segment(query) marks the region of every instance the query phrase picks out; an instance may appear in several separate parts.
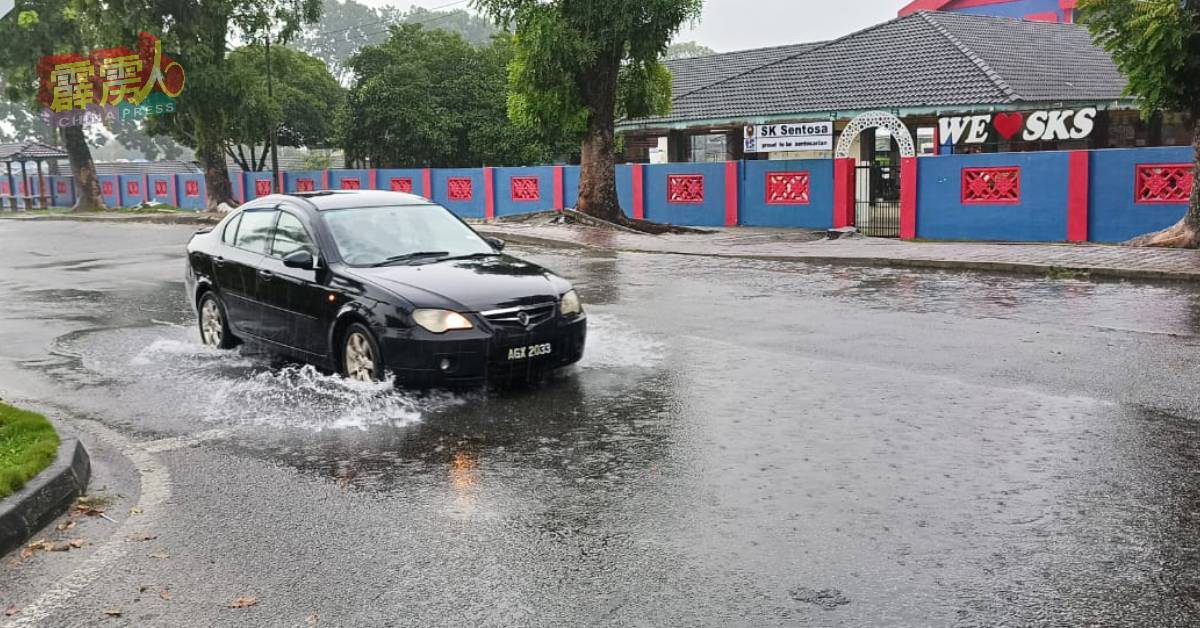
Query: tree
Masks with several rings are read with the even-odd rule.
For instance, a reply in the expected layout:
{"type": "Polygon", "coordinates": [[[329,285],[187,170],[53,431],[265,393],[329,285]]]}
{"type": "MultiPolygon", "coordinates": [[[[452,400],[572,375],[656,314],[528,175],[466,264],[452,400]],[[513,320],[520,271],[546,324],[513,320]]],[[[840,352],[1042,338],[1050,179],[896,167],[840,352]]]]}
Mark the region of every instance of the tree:
{"type": "Polygon", "coordinates": [[[319,18],[320,0],[176,0],[169,2],[154,0],[78,0],[87,4],[89,15],[99,18],[97,28],[113,36],[132,39],[139,30],[160,36],[164,51],[169,51],[187,72],[187,86],[177,100],[177,113],[150,119],[148,127],[152,132],[169,134],[196,151],[196,156],[204,170],[209,208],[223,204],[235,205],[225,157],[225,147],[238,130],[236,104],[245,96],[230,78],[229,41],[260,42],[269,37],[272,44],[285,43],[297,35],[303,25],[313,23],[319,18]]]}
{"type": "Polygon", "coordinates": [[[688,41],[686,42],[678,42],[669,46],[665,54],[665,58],[669,60],[678,59],[688,59],[716,54],[716,51],[695,41],[688,41]]]}
{"type": "Polygon", "coordinates": [[[616,222],[626,222],[619,205],[615,177],[614,127],[617,116],[640,117],[668,112],[670,107],[670,74],[660,61],[674,35],[686,21],[698,18],[703,0],[607,0],[601,3],[584,0],[475,0],[500,26],[514,30],[516,54],[509,66],[509,113],[517,122],[543,129],[566,129],[581,137],[581,176],[577,209],[596,217],[616,222]]]}
{"type": "Polygon", "coordinates": [[[385,44],[365,48],[349,62],[355,78],[339,120],[339,135],[348,162],[369,161],[374,167],[447,167],[477,165],[514,165],[549,161],[570,144],[569,135],[547,134],[550,140],[533,130],[519,127],[508,120],[505,95],[506,69],[514,54],[510,36],[498,36],[490,46],[474,48],[459,34],[408,24],[394,27],[385,44]]]}
{"type": "MultiPolygon", "coordinates": [[[[79,19],[81,13],[75,0],[28,0],[22,3],[20,13],[0,21],[0,39],[6,43],[0,57],[0,66],[5,74],[5,96],[15,103],[24,103],[28,111],[36,111],[40,106],[33,100],[39,83],[35,65],[42,56],[71,52],[85,52],[91,42],[85,35],[79,19]]],[[[72,211],[88,211],[104,207],[99,182],[84,130],[81,126],[60,127],[58,132],[67,153],[75,183],[77,201],[72,211]]],[[[29,121],[32,127],[41,130],[41,140],[49,139],[48,127],[29,121]]]]}
{"type": "MultiPolygon", "coordinates": [[[[1194,180],[1200,180],[1200,79],[1200,3],[1193,0],[1085,0],[1079,5],[1080,21],[1086,24],[1096,42],[1111,53],[1116,64],[1128,80],[1127,93],[1136,96],[1145,116],[1160,110],[1186,111],[1192,121],[1195,158],[1194,180]]],[[[1130,243],[1140,245],[1200,248],[1200,186],[1193,184],[1188,212],[1178,224],[1161,232],[1141,237],[1130,243]]]]}
{"type": "Polygon", "coordinates": [[[227,117],[230,132],[223,149],[244,171],[262,171],[267,165],[270,129],[277,129],[277,145],[303,147],[324,147],[329,144],[333,130],[334,119],[344,97],[343,90],[321,60],[301,52],[282,47],[272,48],[273,99],[268,96],[265,80],[266,60],[264,46],[250,45],[234,50],[227,59],[228,79],[239,95],[239,100],[228,103],[227,117]],[[262,145],[262,151],[257,153],[256,147],[262,145]]]}

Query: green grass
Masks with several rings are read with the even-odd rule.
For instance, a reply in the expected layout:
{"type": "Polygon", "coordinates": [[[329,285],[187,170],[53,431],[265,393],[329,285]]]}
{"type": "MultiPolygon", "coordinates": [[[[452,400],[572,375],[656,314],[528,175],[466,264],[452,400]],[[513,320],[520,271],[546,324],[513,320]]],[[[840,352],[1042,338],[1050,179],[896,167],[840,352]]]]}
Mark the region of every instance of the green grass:
{"type": "Polygon", "coordinates": [[[55,459],[60,440],[53,427],[45,417],[0,403],[0,499],[18,490],[55,459]]]}

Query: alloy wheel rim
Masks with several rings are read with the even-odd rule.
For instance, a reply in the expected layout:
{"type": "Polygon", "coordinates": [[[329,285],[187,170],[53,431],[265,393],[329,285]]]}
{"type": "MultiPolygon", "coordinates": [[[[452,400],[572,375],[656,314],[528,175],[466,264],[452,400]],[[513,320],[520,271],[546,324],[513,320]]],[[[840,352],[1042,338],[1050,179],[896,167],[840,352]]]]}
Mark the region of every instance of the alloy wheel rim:
{"type": "Polygon", "coordinates": [[[373,381],[375,373],[375,360],[370,342],[363,334],[356,332],[348,335],[344,354],[344,358],[347,376],[352,379],[360,381],[373,381]]]}
{"type": "Polygon", "coordinates": [[[202,308],[201,323],[201,327],[204,344],[211,346],[219,346],[222,340],[223,334],[223,323],[220,311],[215,301],[211,298],[204,301],[202,308]]]}

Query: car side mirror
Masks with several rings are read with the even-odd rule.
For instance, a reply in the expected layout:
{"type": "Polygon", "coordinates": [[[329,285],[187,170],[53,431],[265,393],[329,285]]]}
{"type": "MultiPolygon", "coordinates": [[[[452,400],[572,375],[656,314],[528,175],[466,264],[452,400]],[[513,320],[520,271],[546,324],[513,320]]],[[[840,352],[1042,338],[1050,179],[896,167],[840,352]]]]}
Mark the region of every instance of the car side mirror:
{"type": "Polygon", "coordinates": [[[313,270],[315,266],[315,261],[313,256],[308,250],[299,250],[290,254],[283,259],[284,267],[307,270],[313,270]]]}
{"type": "Polygon", "coordinates": [[[503,251],[507,243],[503,240],[495,237],[489,237],[485,240],[497,251],[503,251]]]}

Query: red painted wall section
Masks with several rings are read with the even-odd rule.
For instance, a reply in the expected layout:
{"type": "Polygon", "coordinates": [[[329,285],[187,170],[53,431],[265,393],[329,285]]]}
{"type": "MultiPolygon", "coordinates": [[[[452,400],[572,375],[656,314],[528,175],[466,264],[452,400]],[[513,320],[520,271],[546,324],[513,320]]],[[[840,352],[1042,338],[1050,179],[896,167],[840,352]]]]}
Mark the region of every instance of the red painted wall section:
{"type": "Polygon", "coordinates": [[[725,174],[725,226],[730,227],[738,225],[739,219],[738,209],[739,209],[739,162],[727,162],[725,174]]]}
{"type": "Polygon", "coordinates": [[[369,189],[374,190],[378,189],[377,182],[377,169],[371,169],[369,172],[369,189]]]}
{"type": "Polygon", "coordinates": [[[495,218],[495,201],[494,178],[494,170],[491,168],[483,168],[484,175],[485,211],[485,219],[491,220],[495,218]]]}
{"type": "Polygon", "coordinates": [[[632,164],[632,182],[633,202],[632,215],[635,220],[644,220],[644,166],[641,164],[632,164]]]}
{"type": "Polygon", "coordinates": [[[326,169],[323,173],[322,182],[322,190],[330,190],[330,171],[326,169]]]}
{"type": "Polygon", "coordinates": [[[553,197],[554,209],[557,211],[563,211],[565,206],[564,198],[565,194],[564,189],[564,166],[554,166],[553,177],[553,197]]]}
{"type": "Polygon", "coordinates": [[[903,157],[901,161],[900,220],[900,239],[916,239],[917,227],[917,180],[918,158],[914,157],[903,157]]]}
{"type": "Polygon", "coordinates": [[[1067,225],[1067,242],[1087,242],[1089,233],[1088,223],[1089,219],[1089,178],[1090,156],[1087,151],[1073,151],[1069,157],[1067,225]]]}
{"type": "Polygon", "coordinates": [[[432,185],[432,170],[426,167],[423,171],[423,179],[422,183],[423,187],[423,196],[428,199],[432,200],[433,196],[432,185]]]}
{"type": "Polygon", "coordinates": [[[856,161],[852,158],[843,158],[834,160],[834,201],[832,226],[836,229],[853,226],[855,221],[855,171],[856,161]]]}

